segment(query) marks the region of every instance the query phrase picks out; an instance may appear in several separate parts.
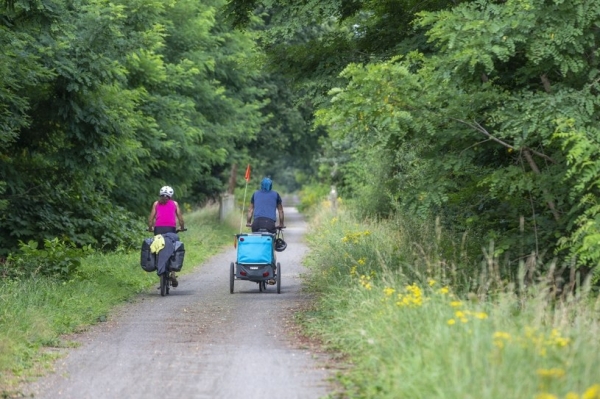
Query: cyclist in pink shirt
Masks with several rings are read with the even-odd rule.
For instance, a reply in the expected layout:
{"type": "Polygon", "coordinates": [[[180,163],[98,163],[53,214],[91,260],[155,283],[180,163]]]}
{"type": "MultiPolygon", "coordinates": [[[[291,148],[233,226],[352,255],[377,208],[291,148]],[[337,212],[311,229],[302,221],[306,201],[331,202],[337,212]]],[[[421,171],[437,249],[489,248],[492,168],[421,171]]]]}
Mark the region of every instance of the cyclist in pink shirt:
{"type": "MultiPolygon", "coordinates": [[[[148,220],[148,231],[154,232],[154,236],[171,233],[177,234],[177,222],[178,220],[180,230],[184,230],[184,220],[181,211],[177,202],[172,199],[174,191],[170,186],[165,186],[160,189],[159,195],[159,199],[153,203],[151,211],[148,220]]],[[[176,277],[175,272],[171,271],[172,286],[177,287],[178,283],[176,277]]]]}
{"type": "Polygon", "coordinates": [[[148,230],[153,231],[155,235],[169,233],[177,233],[177,220],[179,223],[179,227],[182,231],[184,228],[184,221],[181,211],[177,202],[171,199],[175,191],[170,186],[165,186],[160,189],[159,196],[159,200],[154,202],[148,220],[148,230]]]}

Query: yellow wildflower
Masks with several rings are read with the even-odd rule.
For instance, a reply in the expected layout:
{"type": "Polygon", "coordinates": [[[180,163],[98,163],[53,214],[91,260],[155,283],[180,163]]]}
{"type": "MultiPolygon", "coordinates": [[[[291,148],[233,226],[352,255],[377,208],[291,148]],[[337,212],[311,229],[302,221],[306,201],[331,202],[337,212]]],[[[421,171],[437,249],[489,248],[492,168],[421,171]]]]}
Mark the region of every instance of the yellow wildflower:
{"type": "Polygon", "coordinates": [[[372,286],[369,280],[370,280],[370,278],[369,276],[361,275],[359,281],[362,286],[368,290],[371,290],[372,286]]]}
{"type": "Polygon", "coordinates": [[[570,342],[570,339],[562,337],[560,333],[557,329],[553,329],[550,334],[549,338],[548,339],[548,344],[551,345],[555,345],[561,347],[567,346],[570,342]]]}
{"type": "Polygon", "coordinates": [[[451,307],[458,307],[462,306],[462,302],[460,301],[451,301],[450,304],[451,307]]]}
{"type": "Polygon", "coordinates": [[[581,399],[600,399],[600,384],[594,384],[585,391],[582,395],[581,399]]]}
{"type": "Polygon", "coordinates": [[[453,319],[449,319],[447,322],[448,325],[453,325],[457,322],[453,319]]]}
{"type": "Polygon", "coordinates": [[[475,312],[472,314],[475,318],[482,319],[487,319],[488,317],[488,315],[484,312],[475,312]]]}
{"type": "Polygon", "coordinates": [[[386,297],[388,297],[392,295],[395,291],[395,289],[390,287],[385,287],[384,289],[384,293],[386,297]]]}
{"type": "Polygon", "coordinates": [[[572,392],[568,392],[565,396],[565,398],[563,399],[580,399],[580,396],[576,393],[572,392]]]}
{"type": "Polygon", "coordinates": [[[438,291],[440,294],[444,294],[444,295],[449,293],[449,288],[447,287],[443,287],[438,290],[438,291]]]}
{"type": "Polygon", "coordinates": [[[511,341],[511,337],[509,333],[500,331],[498,331],[493,334],[493,344],[497,347],[502,349],[505,345],[505,342],[511,341]]]}
{"type": "Polygon", "coordinates": [[[416,297],[420,297],[422,296],[422,292],[420,288],[415,284],[411,284],[413,285],[407,286],[405,288],[406,290],[416,297]]]}
{"type": "Polygon", "coordinates": [[[429,279],[428,281],[428,285],[431,287],[433,287],[436,283],[436,281],[432,279],[429,279]]]}
{"type": "Polygon", "coordinates": [[[565,373],[566,372],[562,369],[556,368],[553,368],[549,369],[538,369],[537,372],[538,376],[542,377],[543,378],[560,378],[564,377],[565,373]]]}
{"type": "Polygon", "coordinates": [[[556,395],[548,393],[540,393],[535,396],[535,399],[558,399],[558,397],[556,395]]]}
{"type": "Polygon", "coordinates": [[[365,263],[365,259],[363,258],[360,259],[356,262],[360,265],[364,265],[365,263]]]}
{"type": "Polygon", "coordinates": [[[509,333],[500,331],[498,331],[493,334],[493,338],[496,339],[500,339],[509,340],[511,339],[511,335],[509,333]]]}

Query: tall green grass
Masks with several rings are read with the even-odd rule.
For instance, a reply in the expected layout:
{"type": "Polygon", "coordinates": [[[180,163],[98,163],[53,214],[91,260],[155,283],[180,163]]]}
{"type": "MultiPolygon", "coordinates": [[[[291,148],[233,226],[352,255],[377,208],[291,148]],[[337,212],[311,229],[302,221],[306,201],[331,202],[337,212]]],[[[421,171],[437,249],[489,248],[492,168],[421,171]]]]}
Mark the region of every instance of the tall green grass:
{"type": "Polygon", "coordinates": [[[319,295],[315,307],[301,317],[307,331],[318,337],[331,349],[343,354],[348,366],[337,376],[344,389],[338,396],[352,398],[411,398],[486,399],[531,398],[600,399],[600,300],[586,285],[580,286],[576,295],[556,295],[554,274],[539,275],[536,284],[527,284],[524,273],[518,273],[514,280],[500,277],[498,259],[483,257],[483,262],[467,257],[468,238],[451,236],[433,222],[431,227],[398,218],[386,221],[366,221],[358,219],[342,207],[333,216],[324,205],[323,211],[315,216],[308,239],[311,250],[306,262],[312,272],[305,277],[308,288],[319,295]]]}
{"type": "MultiPolygon", "coordinates": [[[[68,281],[61,281],[41,277],[22,280],[0,280],[0,390],[5,397],[18,382],[38,372],[40,367],[49,366],[46,360],[52,358],[51,351],[43,351],[47,347],[58,347],[70,344],[61,340],[61,335],[84,330],[91,325],[108,320],[112,309],[143,291],[154,288],[158,280],[156,274],[143,271],[140,266],[140,252],[136,249],[129,252],[106,254],[97,253],[84,259],[75,277],[68,281]]],[[[218,208],[210,207],[185,215],[187,231],[180,234],[180,238],[185,244],[186,252],[182,274],[188,273],[197,265],[222,249],[224,244],[231,244],[234,232],[234,222],[222,223],[218,222],[218,208]]],[[[133,246],[141,248],[142,239],[152,234],[140,232],[140,244],[133,246]]]]}

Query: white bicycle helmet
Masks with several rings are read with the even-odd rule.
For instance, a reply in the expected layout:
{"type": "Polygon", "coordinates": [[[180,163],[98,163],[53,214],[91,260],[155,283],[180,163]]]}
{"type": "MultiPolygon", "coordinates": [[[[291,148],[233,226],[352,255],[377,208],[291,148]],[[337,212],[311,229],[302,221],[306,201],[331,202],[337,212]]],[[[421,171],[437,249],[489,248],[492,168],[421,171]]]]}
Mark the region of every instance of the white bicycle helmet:
{"type": "Polygon", "coordinates": [[[169,186],[165,186],[161,188],[159,194],[161,196],[167,196],[171,199],[174,194],[174,190],[169,186]]]}

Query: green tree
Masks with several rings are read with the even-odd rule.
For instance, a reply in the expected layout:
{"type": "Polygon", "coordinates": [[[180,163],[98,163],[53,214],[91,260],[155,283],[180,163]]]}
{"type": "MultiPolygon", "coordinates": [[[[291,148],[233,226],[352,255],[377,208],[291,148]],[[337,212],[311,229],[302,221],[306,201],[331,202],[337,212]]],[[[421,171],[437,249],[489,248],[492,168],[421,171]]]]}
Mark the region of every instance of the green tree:
{"type": "Polygon", "coordinates": [[[67,1],[55,0],[42,3],[23,1],[3,3],[0,9],[0,39],[5,45],[0,53],[6,73],[0,80],[0,123],[7,128],[2,133],[0,205],[11,210],[0,217],[2,254],[15,249],[19,240],[34,240],[41,244],[56,237],[82,245],[88,244],[108,248],[132,244],[159,186],[166,184],[174,186],[180,199],[194,201],[200,196],[220,191],[224,180],[217,172],[232,163],[241,148],[254,138],[262,119],[258,97],[263,91],[255,85],[256,68],[247,66],[256,53],[249,35],[225,29],[216,17],[220,1],[193,2],[189,1],[67,1]]]}
{"type": "Polygon", "coordinates": [[[351,140],[353,160],[348,167],[347,180],[353,181],[355,192],[368,183],[359,164],[380,165],[380,189],[388,193],[389,207],[397,203],[401,208],[423,214],[443,213],[452,226],[476,229],[497,240],[498,253],[509,249],[515,262],[533,251],[537,258],[552,256],[562,249],[562,257],[576,255],[583,264],[596,265],[600,260],[589,248],[598,231],[593,221],[596,216],[597,176],[591,158],[581,158],[575,163],[575,154],[594,157],[597,147],[598,100],[597,59],[591,55],[597,51],[599,6],[585,1],[564,3],[531,0],[497,3],[489,1],[467,3],[442,11],[421,13],[416,26],[426,29],[434,52],[414,52],[383,63],[349,66],[342,76],[350,80],[347,86],[333,91],[331,107],[320,112],[320,122],[328,126],[334,139],[351,140]],[[587,172],[579,179],[581,169],[587,172]]]}

